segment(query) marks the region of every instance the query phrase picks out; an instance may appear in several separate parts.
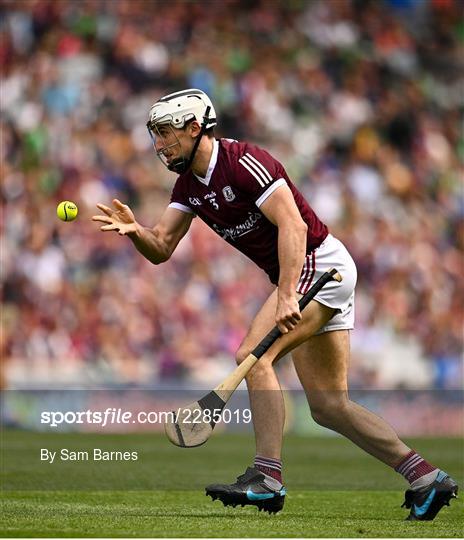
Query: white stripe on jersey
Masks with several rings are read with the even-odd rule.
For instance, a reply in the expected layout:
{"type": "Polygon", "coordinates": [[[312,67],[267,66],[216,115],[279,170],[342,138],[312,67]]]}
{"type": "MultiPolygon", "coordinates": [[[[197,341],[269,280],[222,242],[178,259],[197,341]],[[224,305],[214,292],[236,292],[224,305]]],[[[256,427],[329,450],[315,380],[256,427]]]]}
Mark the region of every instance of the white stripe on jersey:
{"type": "Polygon", "coordinates": [[[249,155],[247,154],[239,159],[239,163],[245,167],[259,183],[261,187],[266,187],[264,186],[270,182],[267,179],[256,165],[249,159],[249,155]]]}
{"type": "Polygon", "coordinates": [[[245,161],[245,157],[241,157],[243,158],[239,159],[239,163],[247,169],[256,180],[257,180],[261,187],[265,187],[265,184],[262,178],[260,177],[259,172],[256,172],[253,168],[252,170],[252,165],[248,164],[249,163],[245,161]]]}
{"type": "Polygon", "coordinates": [[[247,157],[255,163],[257,167],[259,167],[267,178],[269,182],[272,182],[273,178],[272,177],[268,171],[263,165],[262,163],[258,161],[255,157],[248,153],[245,154],[246,158],[247,157]]]}

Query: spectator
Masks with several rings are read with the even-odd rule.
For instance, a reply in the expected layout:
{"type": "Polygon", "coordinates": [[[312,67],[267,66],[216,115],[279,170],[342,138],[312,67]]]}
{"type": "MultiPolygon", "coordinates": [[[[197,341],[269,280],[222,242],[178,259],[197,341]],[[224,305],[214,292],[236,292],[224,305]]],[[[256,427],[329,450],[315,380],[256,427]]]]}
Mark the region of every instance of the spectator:
{"type": "MultiPolygon", "coordinates": [[[[290,174],[337,237],[348,245],[359,267],[357,327],[354,333],[352,380],[358,385],[456,388],[460,386],[462,338],[463,195],[461,181],[464,153],[464,139],[459,128],[462,108],[463,26],[459,1],[375,1],[339,0],[335,2],[211,2],[71,1],[25,0],[19,3],[3,0],[0,32],[3,219],[2,223],[3,329],[1,347],[7,386],[28,383],[134,383],[178,378],[193,382],[208,372],[214,381],[231,368],[231,358],[251,317],[270,289],[261,275],[198,222],[191,231],[191,241],[181,245],[168,269],[153,267],[118,240],[96,233],[89,220],[96,202],[116,191],[135,208],[143,223],[152,224],[169,197],[172,179],[155,159],[144,124],[149,106],[167,90],[194,85],[210,93],[219,107],[219,125],[225,132],[256,139],[284,162],[290,174]],[[55,205],[64,198],[76,201],[80,209],[79,220],[71,225],[54,220],[55,205]],[[213,274],[201,261],[214,257],[220,275],[213,274]],[[123,291],[131,290],[129,306],[123,291]]],[[[291,386],[293,373],[283,364],[283,379],[291,386]]]]}

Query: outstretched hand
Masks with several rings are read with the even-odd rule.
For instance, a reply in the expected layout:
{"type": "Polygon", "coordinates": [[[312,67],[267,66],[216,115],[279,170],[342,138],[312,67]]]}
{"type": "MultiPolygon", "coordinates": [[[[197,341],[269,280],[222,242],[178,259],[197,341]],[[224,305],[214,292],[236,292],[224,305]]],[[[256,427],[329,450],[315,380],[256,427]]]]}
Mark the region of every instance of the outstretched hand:
{"type": "Polygon", "coordinates": [[[98,221],[106,224],[100,227],[100,231],[116,231],[122,236],[135,232],[137,228],[137,223],[134,215],[129,206],[124,204],[116,198],[112,202],[114,209],[100,203],[96,206],[106,215],[96,215],[92,217],[92,221],[98,221]]]}

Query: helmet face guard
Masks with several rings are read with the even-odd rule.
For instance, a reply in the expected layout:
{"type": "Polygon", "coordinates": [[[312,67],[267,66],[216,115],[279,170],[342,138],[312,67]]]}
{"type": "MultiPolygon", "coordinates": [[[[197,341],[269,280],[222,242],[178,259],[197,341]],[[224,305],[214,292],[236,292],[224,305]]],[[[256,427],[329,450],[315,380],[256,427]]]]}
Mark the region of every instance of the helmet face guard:
{"type": "Polygon", "coordinates": [[[190,168],[200,141],[206,130],[216,125],[216,121],[214,108],[208,96],[200,90],[194,89],[189,89],[166,96],[158,100],[151,108],[147,125],[148,130],[158,157],[169,170],[182,174],[190,168]],[[191,120],[195,120],[202,125],[200,132],[196,139],[194,146],[189,156],[182,156],[182,146],[176,134],[176,129],[183,129],[191,120]],[[169,144],[160,131],[161,127],[170,129],[169,144]],[[168,162],[171,150],[179,156],[168,162]]]}
{"type": "Polygon", "coordinates": [[[176,135],[174,130],[170,124],[159,124],[151,125],[147,122],[147,128],[152,140],[153,146],[158,157],[165,166],[171,171],[180,174],[187,171],[189,159],[182,156],[177,157],[169,163],[168,158],[169,154],[173,151],[178,154],[182,152],[182,146],[176,135]],[[171,133],[170,139],[175,141],[169,143],[159,130],[162,125],[165,129],[169,129],[171,133]]]}

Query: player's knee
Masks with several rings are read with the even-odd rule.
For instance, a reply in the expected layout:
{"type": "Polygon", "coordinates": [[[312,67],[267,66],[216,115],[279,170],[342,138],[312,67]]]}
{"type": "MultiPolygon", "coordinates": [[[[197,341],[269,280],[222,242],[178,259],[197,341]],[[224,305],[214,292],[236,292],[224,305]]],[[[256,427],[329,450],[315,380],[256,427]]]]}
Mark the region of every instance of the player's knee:
{"type": "MultiPolygon", "coordinates": [[[[270,355],[264,354],[260,359],[251,369],[248,373],[247,378],[256,375],[263,373],[272,368],[272,358],[270,355]]],[[[236,354],[236,362],[238,366],[247,359],[246,358],[251,354],[252,351],[249,347],[241,345],[236,354]]]]}
{"type": "Polygon", "coordinates": [[[314,399],[310,400],[310,407],[312,417],[316,423],[324,427],[330,428],[334,428],[345,418],[348,408],[348,400],[344,392],[323,392],[314,399]]]}

